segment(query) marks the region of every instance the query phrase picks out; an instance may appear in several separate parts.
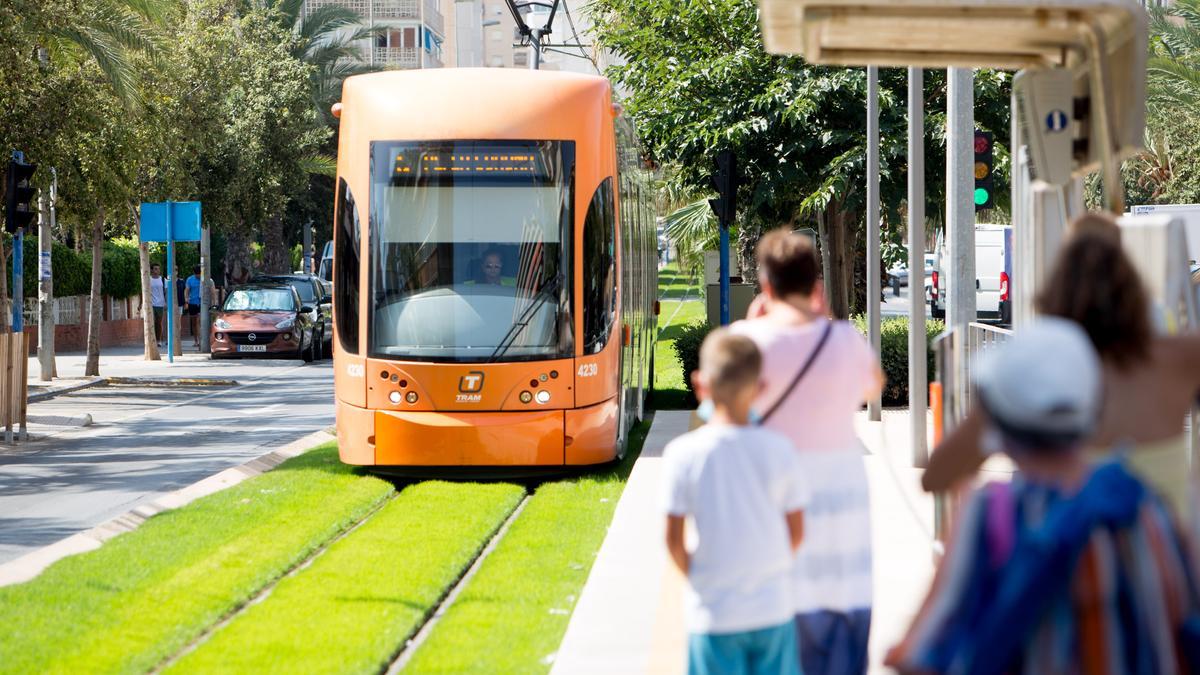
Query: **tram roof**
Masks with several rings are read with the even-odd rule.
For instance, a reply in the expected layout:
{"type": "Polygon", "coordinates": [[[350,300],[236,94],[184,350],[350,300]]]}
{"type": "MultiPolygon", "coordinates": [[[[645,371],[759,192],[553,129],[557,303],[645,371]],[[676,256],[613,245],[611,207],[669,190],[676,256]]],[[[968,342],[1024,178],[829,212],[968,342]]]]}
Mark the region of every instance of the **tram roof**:
{"type": "Polygon", "coordinates": [[[447,68],[404,71],[388,71],[354,76],[344,81],[342,123],[356,119],[355,126],[371,126],[369,133],[398,138],[575,138],[584,126],[596,123],[602,118],[611,99],[611,88],[607,78],[576,73],[488,68],[447,68]]]}

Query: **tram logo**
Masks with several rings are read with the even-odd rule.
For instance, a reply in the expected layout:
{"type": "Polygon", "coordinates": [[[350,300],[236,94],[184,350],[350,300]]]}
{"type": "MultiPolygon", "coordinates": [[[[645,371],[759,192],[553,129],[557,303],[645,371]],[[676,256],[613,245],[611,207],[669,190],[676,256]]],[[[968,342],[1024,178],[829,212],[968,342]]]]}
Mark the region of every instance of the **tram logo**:
{"type": "Polygon", "coordinates": [[[484,379],[484,372],[472,371],[460,378],[459,387],[459,391],[465,393],[477,393],[482,390],[484,379]]]}

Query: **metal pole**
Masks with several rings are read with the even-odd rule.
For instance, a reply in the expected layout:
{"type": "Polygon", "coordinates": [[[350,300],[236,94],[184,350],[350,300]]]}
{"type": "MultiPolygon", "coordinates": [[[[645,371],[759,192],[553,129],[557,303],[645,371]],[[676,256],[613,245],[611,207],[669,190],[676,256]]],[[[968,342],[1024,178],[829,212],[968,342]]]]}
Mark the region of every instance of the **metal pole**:
{"type": "Polygon", "coordinates": [[[720,239],[719,248],[719,283],[720,324],[724,326],[730,324],[729,301],[730,286],[729,279],[729,244],[729,224],[722,221],[719,226],[720,239]]]}
{"type": "Polygon", "coordinates": [[[57,194],[57,178],[56,169],[51,168],[52,182],[50,192],[49,203],[46,208],[39,208],[39,294],[39,344],[38,355],[41,381],[51,381],[55,373],[55,326],[53,290],[52,253],[52,242],[57,194]]]}
{"type": "Polygon", "coordinates": [[[209,308],[209,281],[211,277],[210,268],[210,229],[206,227],[201,229],[200,255],[201,271],[199,344],[201,353],[210,353],[210,336],[209,323],[210,319],[209,308]]]}
{"type": "Polygon", "coordinates": [[[19,227],[14,235],[12,275],[13,300],[12,319],[12,332],[17,335],[23,331],[23,306],[24,302],[23,277],[23,243],[24,227],[19,227]]]}
{"type": "MultiPolygon", "coordinates": [[[[922,68],[910,68],[908,78],[908,209],[910,292],[913,287],[912,274],[924,268],[925,186],[923,72],[922,68]]],[[[925,317],[924,312],[909,311],[909,403],[913,460],[915,466],[924,467],[928,459],[926,426],[927,394],[927,350],[925,317]]]]}
{"type": "Polygon", "coordinates": [[[307,274],[313,274],[313,231],[312,222],[310,219],[305,225],[303,229],[303,254],[302,271],[307,274]]]}
{"type": "Polygon", "coordinates": [[[537,28],[530,29],[530,46],[531,52],[530,65],[530,69],[537,70],[540,68],[541,51],[540,46],[542,30],[537,28]]]}
{"type": "Polygon", "coordinates": [[[973,192],[974,182],[973,70],[964,68],[949,68],[947,72],[948,91],[947,95],[946,192],[946,234],[949,259],[947,317],[949,326],[956,330],[965,330],[967,324],[976,320],[975,217],[973,192]]]}
{"type": "MultiPolygon", "coordinates": [[[[879,145],[878,68],[874,66],[867,66],[867,224],[867,308],[869,341],[876,354],[880,354],[881,346],[880,311],[880,260],[879,145]]],[[[868,401],[868,414],[871,421],[881,421],[881,395],[877,395],[868,401]]],[[[915,278],[910,271],[910,311],[916,311],[915,278]]]]}
{"type": "Polygon", "coordinates": [[[174,310],[176,289],[175,284],[175,265],[173,239],[173,230],[171,212],[171,203],[167,202],[167,271],[166,275],[167,281],[167,340],[168,362],[172,364],[175,348],[175,341],[174,310]]]}

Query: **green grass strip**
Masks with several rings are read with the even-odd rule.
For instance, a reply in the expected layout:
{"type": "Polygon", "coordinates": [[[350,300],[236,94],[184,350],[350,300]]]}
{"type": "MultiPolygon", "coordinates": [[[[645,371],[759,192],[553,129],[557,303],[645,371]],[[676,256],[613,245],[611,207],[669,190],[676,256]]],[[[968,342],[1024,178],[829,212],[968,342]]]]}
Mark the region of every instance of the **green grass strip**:
{"type": "Polygon", "coordinates": [[[519,503],[525,491],[516,485],[425,482],[410,486],[363,525],[335,543],[307,568],[281,581],[264,601],[252,606],[166,672],[174,673],[242,672],[246,673],[289,672],[360,673],[381,671],[407,641],[519,503]]]}
{"type": "Polygon", "coordinates": [[[0,589],[0,673],[146,672],[182,648],[209,627],[373,509],[395,489],[386,481],[354,474],[351,468],[339,463],[335,445],[329,444],[283,463],[274,470],[178,509],[153,517],[135,531],[115,538],[95,551],[61,560],[29,583],[0,589]]]}
{"type": "Polygon", "coordinates": [[[650,425],[644,423],[635,429],[627,458],[613,470],[541,485],[526,503],[524,509],[409,662],[408,673],[547,673],[568,625],[571,614],[605,536],[628,475],[650,425]]]}
{"type": "Polygon", "coordinates": [[[662,301],[659,319],[659,332],[655,347],[655,382],[654,405],[657,409],[682,409],[688,406],[688,392],[684,383],[682,367],[674,348],[675,340],[679,335],[683,328],[693,323],[705,320],[705,307],[702,296],[694,292],[690,301],[662,301]]]}

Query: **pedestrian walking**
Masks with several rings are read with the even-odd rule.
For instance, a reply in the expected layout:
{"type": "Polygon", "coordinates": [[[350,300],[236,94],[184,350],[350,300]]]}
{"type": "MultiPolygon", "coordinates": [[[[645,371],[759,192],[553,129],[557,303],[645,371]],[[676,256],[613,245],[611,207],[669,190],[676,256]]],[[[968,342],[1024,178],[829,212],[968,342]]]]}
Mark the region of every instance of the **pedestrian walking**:
{"type": "Polygon", "coordinates": [[[1086,333],[1076,322],[1050,317],[1027,328],[982,360],[976,371],[976,389],[995,447],[1009,455],[1018,468],[1011,483],[989,483],[969,498],[927,598],[906,637],[885,661],[903,673],[1110,673],[1169,674],[1193,671],[1200,640],[1200,606],[1190,545],[1167,506],[1115,457],[1097,465],[1086,458],[1083,444],[1095,431],[1103,404],[1103,366],[1086,333]]]}
{"type": "Polygon", "coordinates": [[[163,324],[165,312],[167,292],[166,280],[161,275],[161,267],[157,264],[152,264],[150,268],[150,293],[154,324],[156,344],[161,346],[163,342],[163,324]]]}
{"type": "Polygon", "coordinates": [[[193,274],[186,279],[187,299],[187,313],[190,331],[196,348],[200,346],[198,326],[198,320],[202,298],[201,265],[194,265],[193,274]]]}
{"type": "Polygon", "coordinates": [[[697,396],[713,404],[709,423],[670,442],[664,452],[666,543],[674,564],[688,577],[688,672],[693,674],[800,675],[789,590],[793,554],[803,535],[803,511],[809,495],[794,451],[786,437],[751,424],[751,405],[760,389],[761,356],[751,340],[717,329],[702,345],[699,371],[691,375],[697,396]],[[684,542],[685,520],[692,519],[697,535],[695,548],[689,551],[684,542]]]}
{"type": "Polygon", "coordinates": [[[756,249],[761,294],[753,303],[749,319],[735,323],[730,329],[753,340],[763,354],[764,386],[754,405],[763,413],[763,425],[786,436],[794,445],[803,473],[812,491],[811,508],[806,512],[805,545],[799,550],[793,571],[793,600],[801,663],[805,675],[865,673],[873,591],[870,508],[862,445],[855,433],[854,419],[863,402],[882,390],[883,376],[876,353],[850,323],[826,319],[823,287],[811,238],[782,229],[764,235],[756,249]]]}
{"type": "MultiPolygon", "coordinates": [[[[1086,331],[1102,361],[1104,401],[1098,426],[1089,442],[1094,457],[1102,457],[1120,442],[1134,443],[1127,460],[1130,468],[1156,489],[1184,521],[1196,525],[1188,445],[1182,423],[1200,391],[1200,334],[1156,335],[1150,320],[1151,308],[1143,282],[1120,244],[1120,230],[1110,217],[1091,213],[1074,222],[1072,234],[1060,253],[1038,305],[1042,314],[1074,320],[1086,331]]],[[[934,451],[922,480],[926,491],[945,491],[974,473],[984,460],[983,437],[988,424],[986,410],[974,409],[934,451]]]]}

